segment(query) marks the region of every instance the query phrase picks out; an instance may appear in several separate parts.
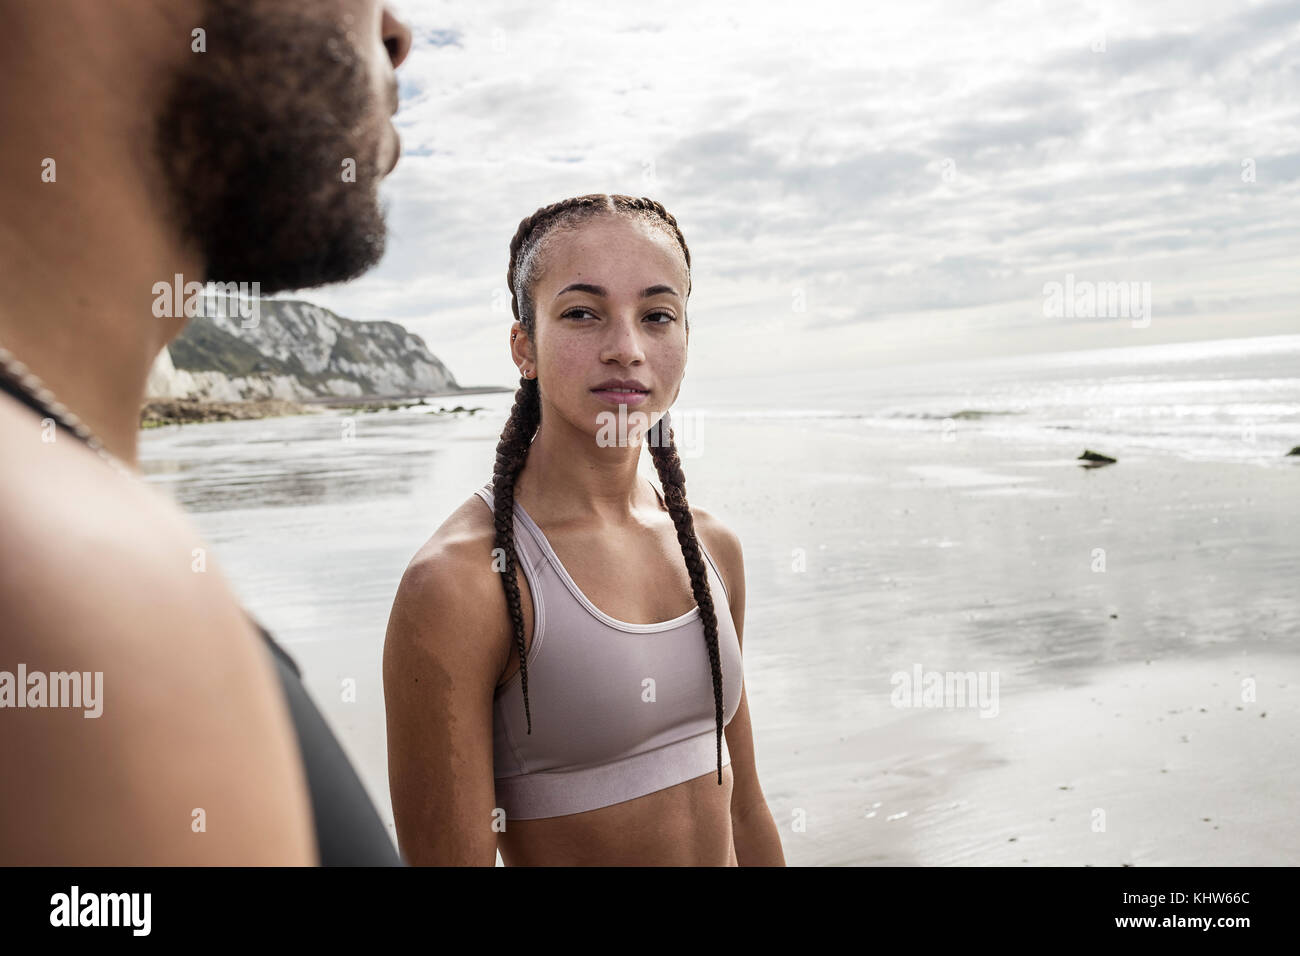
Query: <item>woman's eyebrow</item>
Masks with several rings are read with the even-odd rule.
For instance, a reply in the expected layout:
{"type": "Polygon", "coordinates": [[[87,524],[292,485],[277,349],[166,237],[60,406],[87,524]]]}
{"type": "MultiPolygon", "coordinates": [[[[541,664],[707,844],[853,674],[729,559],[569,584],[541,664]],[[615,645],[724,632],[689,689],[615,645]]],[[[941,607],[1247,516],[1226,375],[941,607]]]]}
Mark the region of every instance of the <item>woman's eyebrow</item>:
{"type": "MultiPolygon", "coordinates": [[[[602,298],[608,297],[608,291],[604,286],[580,282],[575,282],[566,286],[555,295],[557,299],[562,295],[571,291],[577,291],[586,292],[602,298]]],[[[646,298],[660,294],[669,294],[679,298],[681,297],[671,286],[661,284],[648,287],[641,292],[641,298],[646,298]]]]}

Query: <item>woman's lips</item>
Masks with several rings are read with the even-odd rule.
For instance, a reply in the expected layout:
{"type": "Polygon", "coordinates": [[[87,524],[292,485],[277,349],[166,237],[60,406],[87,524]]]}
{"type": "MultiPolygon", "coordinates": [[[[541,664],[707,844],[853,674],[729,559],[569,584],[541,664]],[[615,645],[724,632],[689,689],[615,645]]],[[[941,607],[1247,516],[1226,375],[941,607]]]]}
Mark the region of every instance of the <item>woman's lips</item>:
{"type": "Polygon", "coordinates": [[[625,391],[614,389],[600,389],[591,391],[603,400],[615,405],[622,404],[632,406],[639,405],[648,399],[649,392],[625,391]]]}

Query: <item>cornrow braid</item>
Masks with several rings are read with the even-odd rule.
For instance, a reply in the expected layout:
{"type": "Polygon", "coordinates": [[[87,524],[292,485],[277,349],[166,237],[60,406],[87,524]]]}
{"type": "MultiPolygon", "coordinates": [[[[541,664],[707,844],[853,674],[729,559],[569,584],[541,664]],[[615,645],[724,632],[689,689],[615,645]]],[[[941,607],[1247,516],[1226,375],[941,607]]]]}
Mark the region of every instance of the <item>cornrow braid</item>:
{"type": "MultiPolygon", "coordinates": [[[[614,194],[591,194],[563,200],[543,207],[521,221],[511,241],[506,283],[512,294],[512,311],[531,341],[535,341],[536,319],[531,290],[538,277],[547,237],[558,228],[571,228],[601,215],[617,215],[647,221],[670,232],[681,248],[687,267],[687,297],[690,292],[690,252],[675,218],[655,199],[614,194]]],[[[536,378],[521,377],[514,404],[498,444],[494,468],[494,544],[506,557],[502,578],[514,633],[528,730],[531,734],[531,712],[528,694],[527,659],[520,591],[515,571],[518,561],[514,541],[514,501],[516,482],[541,421],[540,384],[536,378]]],[[[718,785],[722,784],[721,752],[724,708],[718,624],[701,548],[686,495],[685,480],[667,412],[652,430],[651,453],[687,568],[695,601],[701,612],[714,690],[718,785]]]]}

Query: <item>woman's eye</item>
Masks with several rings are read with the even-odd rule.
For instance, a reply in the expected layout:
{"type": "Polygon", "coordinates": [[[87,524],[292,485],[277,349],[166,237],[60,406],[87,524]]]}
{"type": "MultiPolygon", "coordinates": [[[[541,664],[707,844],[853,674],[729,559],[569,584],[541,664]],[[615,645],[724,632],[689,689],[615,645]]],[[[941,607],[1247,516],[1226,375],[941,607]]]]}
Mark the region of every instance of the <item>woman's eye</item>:
{"type": "MultiPolygon", "coordinates": [[[[562,317],[578,319],[584,314],[590,316],[595,316],[591,310],[584,308],[575,308],[569,310],[562,314],[562,317]]],[[[650,314],[647,318],[663,317],[665,321],[655,322],[651,324],[661,324],[666,325],[676,320],[674,314],[663,311],[659,311],[650,314]]]]}

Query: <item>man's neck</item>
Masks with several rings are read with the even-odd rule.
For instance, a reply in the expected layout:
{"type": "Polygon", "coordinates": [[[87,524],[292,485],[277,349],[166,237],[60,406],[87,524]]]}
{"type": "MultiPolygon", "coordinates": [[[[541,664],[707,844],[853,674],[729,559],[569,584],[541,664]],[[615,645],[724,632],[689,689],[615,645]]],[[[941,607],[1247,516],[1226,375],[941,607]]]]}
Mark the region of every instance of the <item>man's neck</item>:
{"type": "Polygon", "coordinates": [[[115,241],[106,235],[97,243],[86,230],[65,244],[19,241],[11,220],[0,226],[0,260],[7,264],[0,282],[0,343],[33,372],[62,404],[78,416],[110,453],[131,465],[136,464],[140,410],[148,374],[161,348],[183,329],[184,318],[154,317],[152,285],[179,272],[189,278],[198,274],[198,268],[161,249],[149,250],[148,241],[115,241]],[[59,249],[55,257],[43,256],[39,249],[59,249]]]}
{"type": "MultiPolygon", "coordinates": [[[[30,90],[0,90],[0,128],[5,129],[5,148],[0,154],[0,327],[0,343],[31,370],[65,406],[78,416],[112,454],[130,464],[136,463],[139,414],[149,370],[160,349],[184,328],[185,318],[154,316],[154,283],[172,284],[178,272],[187,281],[203,281],[202,258],[179,242],[177,225],[162,212],[163,178],[147,166],[154,135],[150,111],[131,99],[106,99],[93,110],[79,110],[68,98],[93,91],[63,90],[59,83],[32,82],[30,90]]],[[[32,70],[57,67],[37,61],[32,70]]]]}

